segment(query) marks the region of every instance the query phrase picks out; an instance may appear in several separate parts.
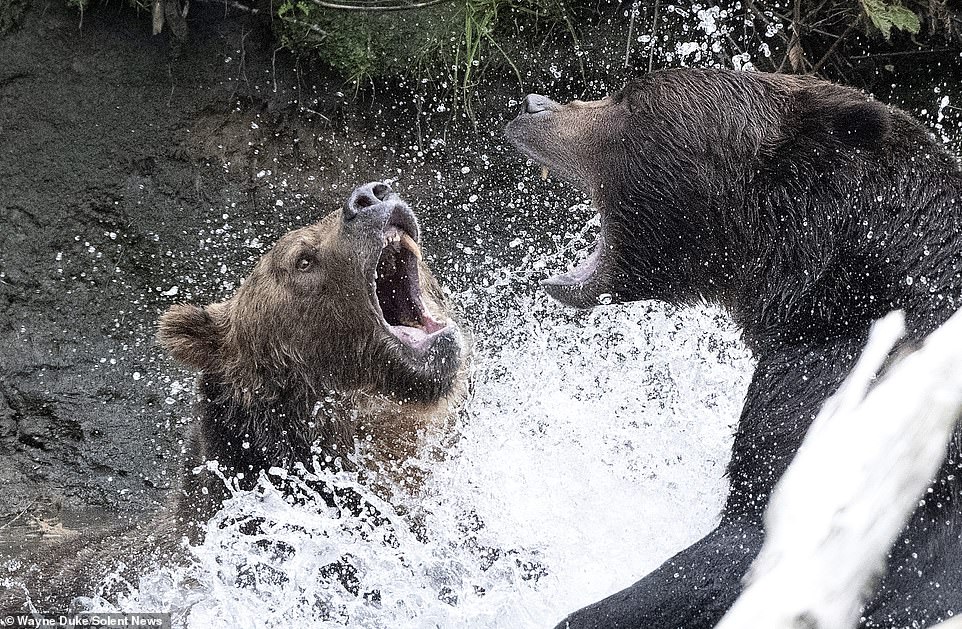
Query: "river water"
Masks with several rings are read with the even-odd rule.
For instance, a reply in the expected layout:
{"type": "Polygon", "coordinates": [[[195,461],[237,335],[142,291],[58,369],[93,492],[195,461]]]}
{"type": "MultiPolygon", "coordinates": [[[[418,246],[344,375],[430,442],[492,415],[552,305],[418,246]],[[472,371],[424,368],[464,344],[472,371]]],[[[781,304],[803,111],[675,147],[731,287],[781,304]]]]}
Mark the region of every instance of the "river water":
{"type": "MultiPolygon", "coordinates": [[[[149,573],[119,604],[91,601],[93,608],[131,610],[172,606],[178,625],[192,628],[306,626],[520,629],[551,626],[567,613],[629,585],[716,526],[727,491],[724,469],[752,363],[731,322],[718,310],[707,307],[681,309],[645,302],[574,313],[552,302],[528,281],[547,267],[562,267],[589,239],[577,233],[554,251],[524,258],[516,267],[490,260],[471,287],[451,295],[476,334],[472,393],[443,460],[423,463],[431,472],[420,496],[391,505],[378,500],[348,475],[326,474],[326,483],[358,489],[391,523],[387,525],[336,516],[305,486],[303,502],[291,504],[275,486],[277,478],[265,474],[257,491],[236,496],[209,526],[205,544],[192,550],[192,565],[149,573]],[[341,560],[356,568],[357,594],[346,591],[326,569],[341,560]],[[426,535],[410,533],[410,513],[416,513],[426,535]],[[259,521],[258,535],[241,531],[246,522],[259,521]]],[[[917,109],[949,143],[960,136],[947,99],[934,90],[925,113],[917,109]]]]}

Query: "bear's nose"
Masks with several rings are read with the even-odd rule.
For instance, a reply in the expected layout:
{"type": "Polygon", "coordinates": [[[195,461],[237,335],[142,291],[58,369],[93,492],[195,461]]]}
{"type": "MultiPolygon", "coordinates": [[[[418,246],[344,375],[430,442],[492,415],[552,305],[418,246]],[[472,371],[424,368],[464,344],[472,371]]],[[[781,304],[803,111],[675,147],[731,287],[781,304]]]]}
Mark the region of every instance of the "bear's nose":
{"type": "Polygon", "coordinates": [[[545,111],[550,111],[555,109],[558,107],[557,103],[544,96],[536,94],[528,94],[523,101],[523,109],[525,113],[533,114],[545,111]]]}
{"type": "Polygon", "coordinates": [[[373,206],[387,199],[392,191],[389,185],[383,182],[371,182],[355,189],[345,205],[343,216],[344,221],[349,221],[353,219],[366,208],[373,206]]]}

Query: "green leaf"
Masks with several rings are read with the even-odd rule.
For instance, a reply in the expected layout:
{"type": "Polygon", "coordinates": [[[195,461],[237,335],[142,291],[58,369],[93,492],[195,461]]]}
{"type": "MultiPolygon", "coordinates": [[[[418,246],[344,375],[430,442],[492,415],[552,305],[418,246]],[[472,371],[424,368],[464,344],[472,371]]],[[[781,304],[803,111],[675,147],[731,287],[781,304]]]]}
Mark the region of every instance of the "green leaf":
{"type": "Polygon", "coordinates": [[[888,2],[884,0],[860,0],[863,8],[873,25],[880,30],[886,39],[890,39],[892,28],[916,34],[920,31],[921,24],[917,15],[912,11],[902,6],[900,2],[888,2]]]}

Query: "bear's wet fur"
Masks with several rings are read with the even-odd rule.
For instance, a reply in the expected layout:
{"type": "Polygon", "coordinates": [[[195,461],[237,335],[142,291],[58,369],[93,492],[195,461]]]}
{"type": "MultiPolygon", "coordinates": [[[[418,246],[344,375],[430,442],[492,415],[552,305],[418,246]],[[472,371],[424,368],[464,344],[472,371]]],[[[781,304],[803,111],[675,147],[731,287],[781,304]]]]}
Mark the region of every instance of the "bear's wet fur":
{"type": "MultiPolygon", "coordinates": [[[[240,489],[253,489],[261,472],[277,467],[295,472],[297,464],[359,470],[375,492],[418,481],[419,471],[406,464],[429,440],[448,426],[464,394],[467,354],[462,334],[445,307],[441,289],[421,259],[418,224],[412,210],[384,183],[373,183],[357,188],[343,208],[313,225],[287,233],[260,259],[232,298],[204,307],[183,304],[168,308],[159,321],[157,340],[178,361],[200,371],[181,484],[169,504],[145,526],[127,525],[40,549],[22,578],[36,607],[63,612],[75,596],[84,595],[121,561],[136,569],[157,560],[166,564],[183,553],[183,540],[200,543],[205,526],[229,495],[223,476],[240,489]]],[[[24,603],[21,587],[13,586],[0,599],[0,609],[14,609],[24,603]]],[[[349,496],[338,504],[352,504],[349,496]]]]}
{"type": "MultiPolygon", "coordinates": [[[[562,627],[713,627],[741,591],[741,579],[762,543],[761,517],[773,486],[789,464],[816,413],[856,363],[872,322],[895,308],[905,310],[910,344],[941,325],[962,303],[962,177],[958,161],[924,127],[903,112],[874,101],[857,91],[810,78],[719,70],[678,69],[646,74],[604,100],[561,105],[539,95],[527,96],[522,113],[506,127],[509,140],[526,155],[588,191],[601,215],[601,232],[592,255],[580,266],[543,282],[551,296],[576,307],[590,307],[600,302],[657,299],[679,304],[706,302],[723,305],[740,327],[757,363],[736,432],[728,475],[732,488],[717,529],[629,588],[567,617],[562,627]]],[[[962,612],[962,434],[956,432],[941,471],[892,550],[885,575],[865,607],[864,627],[927,626],[962,612]]]]}

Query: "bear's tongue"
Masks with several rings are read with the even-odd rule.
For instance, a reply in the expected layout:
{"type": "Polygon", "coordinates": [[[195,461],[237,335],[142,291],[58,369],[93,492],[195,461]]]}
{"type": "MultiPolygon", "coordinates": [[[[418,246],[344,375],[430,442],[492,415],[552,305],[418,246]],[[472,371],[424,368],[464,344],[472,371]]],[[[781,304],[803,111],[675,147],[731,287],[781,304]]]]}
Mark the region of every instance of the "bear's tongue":
{"type": "Polygon", "coordinates": [[[414,327],[403,325],[390,325],[389,328],[394,335],[406,345],[416,350],[422,350],[428,345],[433,335],[446,327],[429,316],[425,316],[424,327],[414,327]]]}

